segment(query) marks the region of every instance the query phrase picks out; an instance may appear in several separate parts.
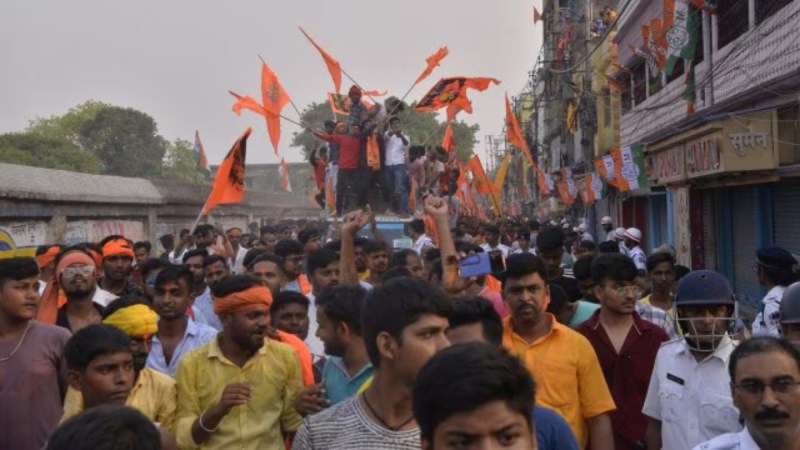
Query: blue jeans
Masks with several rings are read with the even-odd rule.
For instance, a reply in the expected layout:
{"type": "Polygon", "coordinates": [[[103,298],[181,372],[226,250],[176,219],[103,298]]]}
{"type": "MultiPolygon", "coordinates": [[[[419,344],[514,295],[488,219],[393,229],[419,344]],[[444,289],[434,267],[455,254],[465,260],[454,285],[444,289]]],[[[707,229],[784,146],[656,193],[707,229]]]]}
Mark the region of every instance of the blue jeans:
{"type": "Polygon", "coordinates": [[[397,211],[402,214],[409,214],[409,179],[407,167],[404,163],[396,165],[385,166],[392,181],[392,192],[395,199],[392,206],[396,205],[397,211]]]}

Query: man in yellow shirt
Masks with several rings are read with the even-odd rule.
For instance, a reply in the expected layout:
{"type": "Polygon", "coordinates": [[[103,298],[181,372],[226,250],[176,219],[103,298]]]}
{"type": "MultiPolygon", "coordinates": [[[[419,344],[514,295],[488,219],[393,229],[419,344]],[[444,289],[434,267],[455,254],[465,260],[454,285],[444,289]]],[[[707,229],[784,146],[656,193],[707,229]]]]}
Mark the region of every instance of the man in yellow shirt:
{"type": "Polygon", "coordinates": [[[176,377],[178,388],[177,426],[176,433],[180,448],[260,450],[285,450],[285,436],[295,433],[303,420],[292,404],[303,384],[299,360],[292,347],[267,337],[272,299],[271,291],[258,280],[248,276],[237,275],[221,282],[213,289],[214,311],[222,321],[223,329],[215,339],[185,355],[179,364],[176,377]]]}
{"type": "Polygon", "coordinates": [[[549,287],[547,283],[547,269],[539,258],[531,254],[517,254],[508,257],[506,275],[503,285],[503,297],[512,315],[504,321],[503,346],[521,359],[532,374],[538,387],[537,402],[542,405],[554,409],[567,420],[577,439],[580,448],[586,448],[587,442],[591,441],[591,450],[614,450],[614,444],[610,413],[616,408],[595,353],[587,338],[557,322],[553,316],[545,312],[549,301],[549,287]]]}
{"type": "MultiPolygon", "coordinates": [[[[146,304],[144,299],[128,296],[124,296],[111,302],[103,312],[103,323],[118,328],[128,336],[130,343],[130,351],[133,357],[134,382],[124,405],[137,409],[152,421],[169,430],[174,430],[177,392],[174,380],[170,377],[145,366],[150,346],[150,339],[157,331],[157,314],[146,304]]],[[[78,390],[70,388],[66,395],[62,422],[81,412],[87,407],[78,390]]]]}

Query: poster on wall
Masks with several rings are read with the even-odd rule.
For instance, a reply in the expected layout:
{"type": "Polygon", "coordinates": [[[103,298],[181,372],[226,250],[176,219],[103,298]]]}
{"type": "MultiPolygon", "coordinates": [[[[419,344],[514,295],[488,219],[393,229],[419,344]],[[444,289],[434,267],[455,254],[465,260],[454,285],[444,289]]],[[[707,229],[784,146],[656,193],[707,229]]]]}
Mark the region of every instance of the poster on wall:
{"type": "Polygon", "coordinates": [[[21,256],[31,256],[35,254],[36,246],[47,244],[47,235],[48,223],[43,221],[31,221],[29,222],[16,222],[0,223],[0,258],[4,257],[21,256]]]}
{"type": "Polygon", "coordinates": [[[97,242],[110,235],[121,235],[133,241],[139,241],[144,239],[143,223],[139,221],[117,220],[78,220],[80,221],[68,221],[63,243],[67,245],[72,245],[83,242],[97,242]]]}
{"type": "Polygon", "coordinates": [[[690,216],[689,190],[688,186],[675,187],[675,210],[674,219],[675,239],[676,259],[678,264],[688,267],[692,267],[691,248],[690,216]]]}

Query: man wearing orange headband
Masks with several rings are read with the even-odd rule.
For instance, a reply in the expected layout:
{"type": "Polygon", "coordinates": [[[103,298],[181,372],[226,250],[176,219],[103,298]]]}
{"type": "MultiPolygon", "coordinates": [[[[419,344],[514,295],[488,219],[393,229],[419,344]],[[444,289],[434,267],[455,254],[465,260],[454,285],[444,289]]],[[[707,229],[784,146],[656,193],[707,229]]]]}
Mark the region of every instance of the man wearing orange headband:
{"type": "Polygon", "coordinates": [[[298,357],[290,346],[267,337],[272,299],[271,291],[259,281],[251,277],[239,275],[222,281],[213,289],[214,309],[223,324],[223,329],[215,339],[185,355],[179,364],[177,372],[178,400],[176,434],[180,448],[192,448],[200,446],[205,449],[285,450],[284,438],[297,430],[302,419],[293,406],[293,402],[303,383],[298,357]]]}
{"type": "Polygon", "coordinates": [[[61,247],[57,245],[44,245],[38,247],[36,253],[36,259],[40,272],[40,277],[39,294],[43,295],[46,284],[54,278],[55,270],[55,260],[61,249],[61,247]]]}
{"type": "Polygon", "coordinates": [[[94,259],[83,249],[78,247],[68,247],[61,252],[56,259],[55,277],[48,285],[42,297],[37,315],[37,320],[46,323],[58,325],[74,332],[88,325],[100,323],[103,308],[116,296],[98,287],[96,283],[96,267],[94,259]],[[59,296],[63,289],[64,297],[59,296]]]}
{"type": "Polygon", "coordinates": [[[103,276],[99,280],[99,286],[105,290],[115,295],[120,296],[132,295],[138,297],[145,298],[144,290],[139,286],[130,281],[130,277],[133,270],[134,252],[132,243],[122,236],[116,235],[105,237],[100,243],[102,250],[102,262],[103,276]]]}

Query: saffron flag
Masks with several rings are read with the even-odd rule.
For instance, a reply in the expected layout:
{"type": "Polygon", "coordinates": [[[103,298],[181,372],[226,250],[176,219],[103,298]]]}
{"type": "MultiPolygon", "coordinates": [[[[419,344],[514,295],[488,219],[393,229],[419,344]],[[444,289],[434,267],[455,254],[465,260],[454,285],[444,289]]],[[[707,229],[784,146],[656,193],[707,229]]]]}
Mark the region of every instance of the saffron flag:
{"type": "Polygon", "coordinates": [[[527,161],[530,166],[535,166],[530,150],[522,134],[520,126],[510,104],[507,93],[505,99],[506,111],[506,137],[508,142],[520,149],[523,153],[527,161]]]}
{"type": "Polygon", "coordinates": [[[472,106],[467,94],[468,89],[474,89],[480,91],[486,90],[492,83],[499,84],[498,80],[491,78],[478,78],[454,77],[452,78],[443,78],[433,86],[417,104],[414,110],[421,111],[436,111],[443,108],[447,108],[447,122],[452,121],[456,114],[462,110],[472,114],[472,106]]]}
{"type": "Polygon", "coordinates": [[[570,196],[566,182],[558,182],[556,184],[557,190],[562,201],[565,205],[570,206],[574,203],[574,199],[570,196]]]}
{"type": "Polygon", "coordinates": [[[491,194],[494,190],[494,185],[490,183],[479,158],[478,155],[473,155],[468,162],[468,169],[473,175],[473,186],[478,193],[483,194],[491,194]]]}
{"type": "Polygon", "coordinates": [[[448,152],[450,152],[455,148],[455,144],[454,140],[453,131],[451,124],[447,123],[445,134],[443,138],[441,146],[448,152]]]}
{"type": "Polygon", "coordinates": [[[678,0],[674,7],[672,25],[666,32],[666,40],[668,44],[666,51],[666,72],[668,76],[672,75],[675,65],[679,59],[693,59],[697,47],[701,23],[697,10],[689,5],[688,0],[678,0]]]}
{"type": "Polygon", "coordinates": [[[196,163],[196,169],[201,172],[206,176],[209,176],[208,163],[204,148],[200,139],[199,132],[200,131],[196,130],[195,137],[195,141],[193,151],[193,157],[196,163]]]}
{"type": "Polygon", "coordinates": [[[504,185],[511,159],[511,152],[506,152],[495,174],[494,185],[496,192],[502,192],[503,185],[504,185]]]}
{"type": "Polygon", "coordinates": [[[426,57],[427,66],[414,83],[414,85],[419,83],[429,76],[430,76],[433,71],[440,63],[449,53],[449,49],[445,46],[440,48],[437,52],[427,58],[426,57]]]}
{"type": "Polygon", "coordinates": [[[267,113],[265,117],[271,142],[277,156],[281,130],[280,114],[283,108],[290,102],[290,98],[274,73],[267,65],[266,63],[262,63],[261,89],[262,93],[262,103],[267,113]]]}
{"type": "Polygon", "coordinates": [[[339,93],[341,89],[341,80],[342,72],[340,63],[315,42],[305,31],[301,26],[300,30],[305,36],[320,53],[326,64],[332,78],[336,93],[339,93]]]}
{"type": "Polygon", "coordinates": [[[365,90],[363,91],[362,92],[362,96],[368,97],[372,97],[385,96],[387,93],[387,91],[373,90],[365,90]]]}
{"type": "Polygon", "coordinates": [[[280,116],[268,111],[265,107],[250,96],[242,96],[232,91],[228,92],[236,98],[237,98],[237,102],[233,105],[232,109],[235,113],[240,115],[242,109],[247,109],[264,117],[276,155],[278,154],[277,145],[274,134],[277,133],[277,137],[279,140],[280,130],[280,116]]]}
{"type": "Polygon", "coordinates": [[[326,202],[329,210],[335,213],[336,211],[335,193],[333,179],[331,175],[326,176],[325,191],[326,202]]]}
{"type": "Polygon", "coordinates": [[[281,189],[286,192],[292,192],[292,188],[290,183],[288,166],[283,158],[282,158],[278,169],[280,178],[281,189]]]}
{"type": "Polygon", "coordinates": [[[651,20],[650,33],[650,41],[649,46],[651,53],[655,59],[659,72],[665,68],[666,64],[666,54],[668,47],[666,35],[662,25],[662,22],[660,18],[655,18],[651,20]]]}
{"type": "Polygon", "coordinates": [[[535,24],[542,20],[542,18],[541,14],[538,9],[534,6],[533,11],[533,20],[534,24],[535,24]]]}
{"type": "Polygon", "coordinates": [[[247,140],[253,130],[248,127],[241,136],[235,143],[222,162],[217,172],[213,186],[202,211],[202,215],[206,215],[215,207],[219,204],[236,203],[243,201],[245,190],[245,169],[246,147],[247,140]]]}
{"type": "Polygon", "coordinates": [[[546,197],[552,190],[552,185],[549,179],[547,174],[540,168],[538,166],[534,166],[535,172],[536,172],[537,184],[539,189],[540,197],[546,197]]]}

